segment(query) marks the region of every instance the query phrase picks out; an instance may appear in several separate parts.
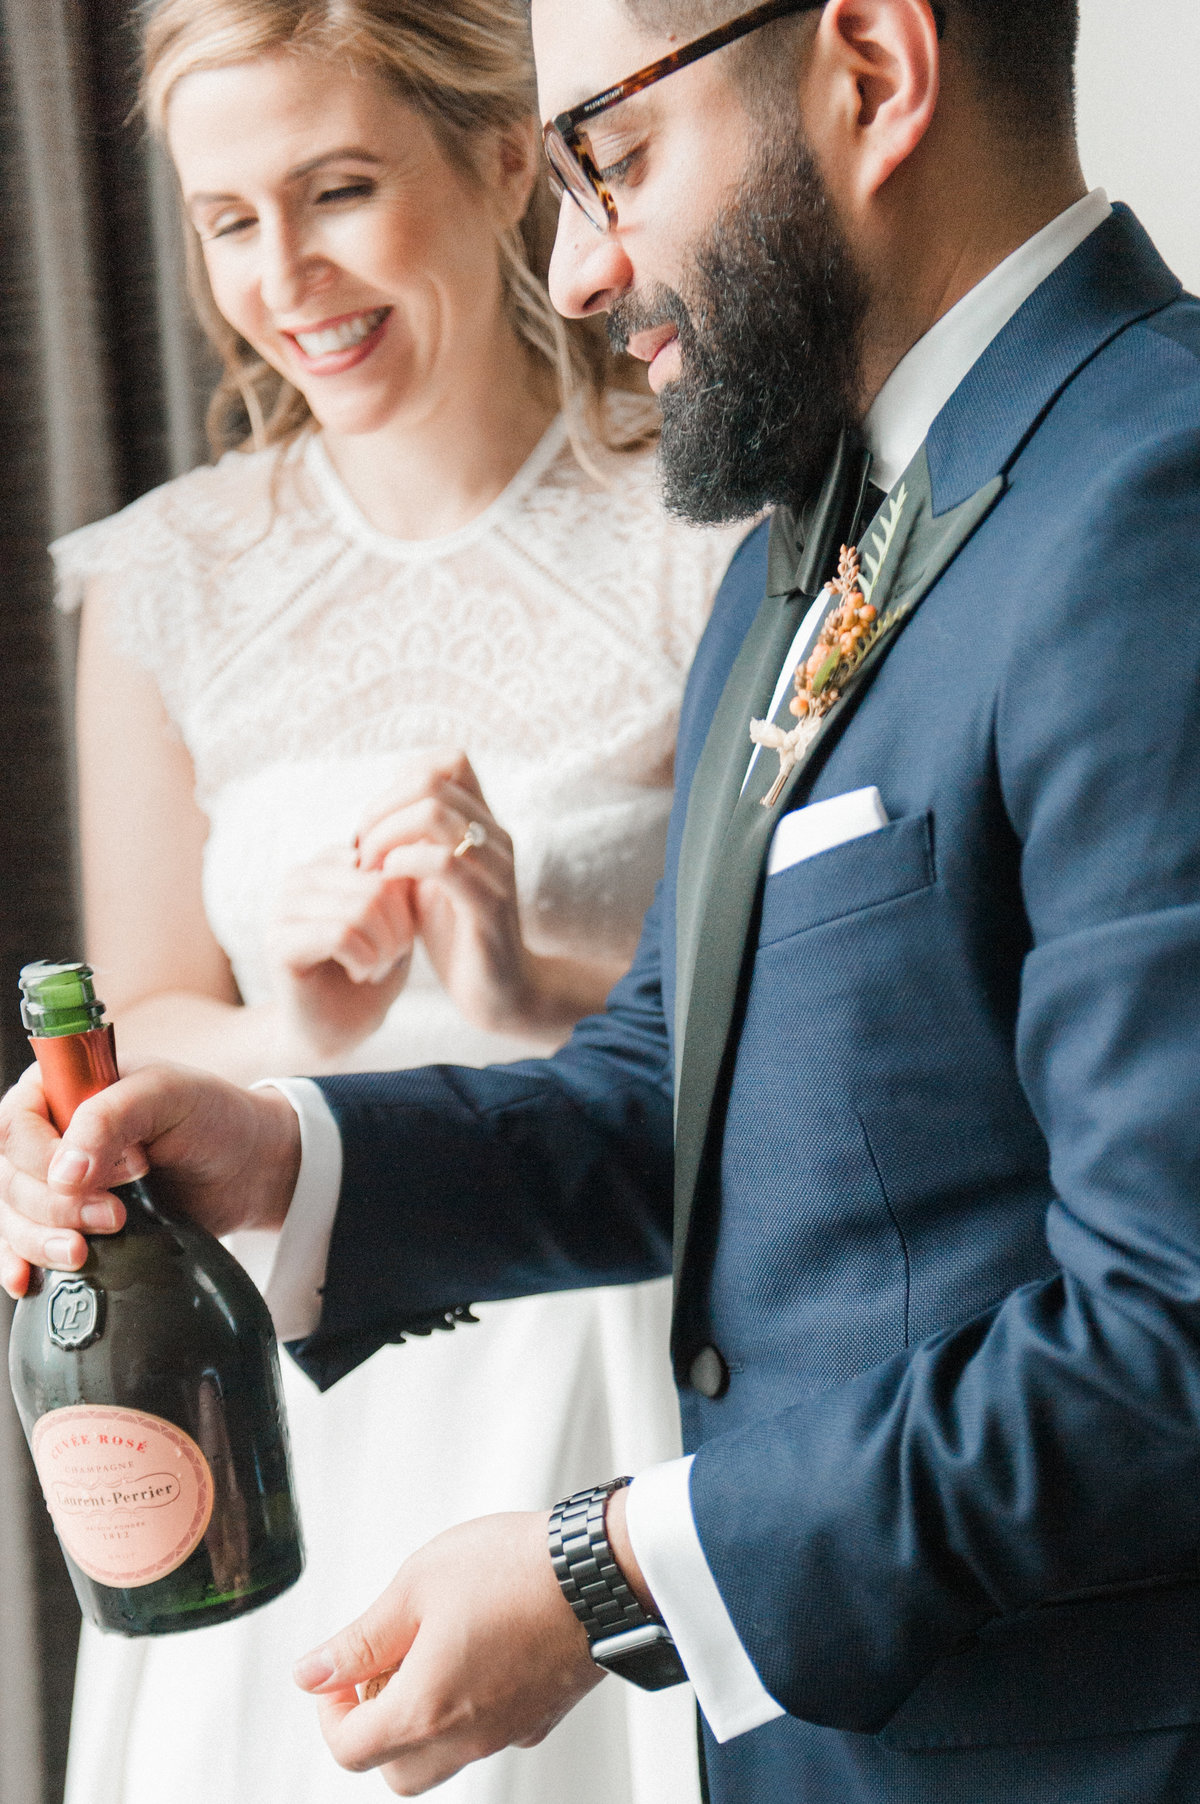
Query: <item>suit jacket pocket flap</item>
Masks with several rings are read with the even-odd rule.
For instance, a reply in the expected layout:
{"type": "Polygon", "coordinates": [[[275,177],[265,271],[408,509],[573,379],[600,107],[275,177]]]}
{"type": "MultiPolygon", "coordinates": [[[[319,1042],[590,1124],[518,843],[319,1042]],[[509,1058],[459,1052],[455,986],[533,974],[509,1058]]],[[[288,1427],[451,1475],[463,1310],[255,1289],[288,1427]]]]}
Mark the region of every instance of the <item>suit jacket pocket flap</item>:
{"type": "Polygon", "coordinates": [[[931,813],[908,816],[798,862],[766,880],[758,943],[762,946],[827,922],[929,887],[935,879],[931,813]]]}

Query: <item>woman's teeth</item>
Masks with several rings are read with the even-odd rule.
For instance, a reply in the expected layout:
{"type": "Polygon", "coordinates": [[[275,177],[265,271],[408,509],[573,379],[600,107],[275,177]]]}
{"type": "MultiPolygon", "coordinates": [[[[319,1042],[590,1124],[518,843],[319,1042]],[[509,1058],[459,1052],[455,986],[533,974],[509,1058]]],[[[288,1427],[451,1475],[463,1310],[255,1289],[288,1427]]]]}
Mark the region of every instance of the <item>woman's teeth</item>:
{"type": "Polygon", "coordinates": [[[313,358],[352,348],[365,340],[381,323],[389,309],[381,308],[318,331],[293,334],[305,355],[313,358]]]}

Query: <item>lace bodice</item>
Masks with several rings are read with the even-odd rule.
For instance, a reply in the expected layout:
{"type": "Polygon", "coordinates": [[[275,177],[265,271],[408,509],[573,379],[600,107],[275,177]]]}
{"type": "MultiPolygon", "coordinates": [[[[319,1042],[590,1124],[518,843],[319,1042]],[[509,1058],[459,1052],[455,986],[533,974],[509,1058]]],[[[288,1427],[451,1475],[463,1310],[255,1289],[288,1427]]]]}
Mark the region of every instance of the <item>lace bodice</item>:
{"type": "MultiPolygon", "coordinates": [[[[342,486],[317,433],[284,452],[236,453],[154,490],[112,518],[69,535],[54,547],[63,606],[77,605],[90,578],[104,578],[106,618],[121,652],[151,672],[194,764],[197,796],[210,821],[204,876],[207,911],[247,1002],[271,994],[262,934],[284,871],[331,843],[348,840],[364,807],[391,784],[404,757],[436,747],[465,747],[495,814],[513,835],[526,936],[537,951],[629,954],[661,863],[678,706],[687,667],[738,532],[692,529],[661,512],[651,452],[602,457],[608,488],[583,473],[557,421],[503,494],[465,529],[431,541],[397,541],[371,526],[342,486]]],[[[380,1035],[361,1048],[354,1064],[503,1057],[514,1044],[467,1031],[421,963],[380,1035]]]]}

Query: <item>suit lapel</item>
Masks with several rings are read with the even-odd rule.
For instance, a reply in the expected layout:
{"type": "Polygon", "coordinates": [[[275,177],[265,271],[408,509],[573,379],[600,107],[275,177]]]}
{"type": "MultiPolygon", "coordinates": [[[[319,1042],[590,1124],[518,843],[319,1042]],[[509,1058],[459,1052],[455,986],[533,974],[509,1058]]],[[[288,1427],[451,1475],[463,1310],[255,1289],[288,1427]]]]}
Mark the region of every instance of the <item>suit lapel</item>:
{"type": "Polygon", "coordinates": [[[790,510],[778,509],[771,522],[766,596],[729,675],[691,784],[676,877],[676,933],[675,1090],[678,1098],[690,992],[706,898],[722,839],[741,792],[749,757],[746,722],[767,707],[786,654],[807,611],[823,583],[825,571],[851,518],[856,517],[867,479],[869,460],[856,434],[843,431],[803,533],[790,510]]]}
{"type": "MultiPolygon", "coordinates": [[[[681,886],[677,1019],[677,1096],[674,1265],[678,1284],[713,1103],[726,1053],[766,851],[781,814],[794,804],[801,785],[811,781],[816,756],[841,731],[908,618],[998,499],[1005,481],[997,476],[949,513],[934,517],[926,456],[922,448],[890,499],[893,503],[905,488],[904,508],[879,569],[871,598],[886,626],[803,751],[773,808],[760,805],[778,770],[775,754],[764,750],[744,791],[739,795],[750,752],[749,719],[770,697],[791,639],[781,630],[757,638],[753,682],[735,666],[694,780],[680,863],[680,882],[693,887],[685,905],[681,886]],[[702,787],[712,771],[722,784],[720,805],[705,806],[702,787]],[[705,824],[688,847],[693,811],[705,824]]],[[[885,508],[866,537],[863,561],[887,512],[885,508]]]]}
{"type": "Polygon", "coordinates": [[[676,900],[676,987],[675,1032],[677,1091],[697,946],[711,874],[740,793],[750,751],[746,722],[767,706],[784,658],[809,603],[805,597],[783,601],[770,595],[764,600],[729,675],[692,782],[678,865],[676,900]]]}

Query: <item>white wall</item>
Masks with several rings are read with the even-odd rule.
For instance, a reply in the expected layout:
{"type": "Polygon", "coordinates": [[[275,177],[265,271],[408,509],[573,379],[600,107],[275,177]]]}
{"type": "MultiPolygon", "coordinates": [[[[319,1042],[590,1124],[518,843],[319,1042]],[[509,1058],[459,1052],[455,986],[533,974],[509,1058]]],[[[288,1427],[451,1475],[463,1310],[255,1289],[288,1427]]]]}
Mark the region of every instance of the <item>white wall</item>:
{"type": "Polygon", "coordinates": [[[1081,0],[1082,29],[1078,70],[1080,143],[1088,183],[1105,187],[1112,199],[1125,201],[1134,209],[1171,267],[1192,291],[1200,294],[1200,0],[1081,0]]]}

